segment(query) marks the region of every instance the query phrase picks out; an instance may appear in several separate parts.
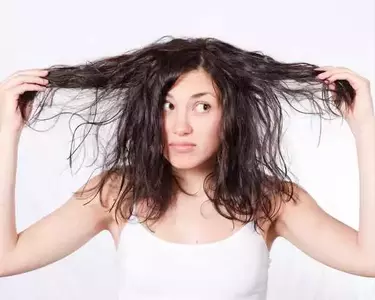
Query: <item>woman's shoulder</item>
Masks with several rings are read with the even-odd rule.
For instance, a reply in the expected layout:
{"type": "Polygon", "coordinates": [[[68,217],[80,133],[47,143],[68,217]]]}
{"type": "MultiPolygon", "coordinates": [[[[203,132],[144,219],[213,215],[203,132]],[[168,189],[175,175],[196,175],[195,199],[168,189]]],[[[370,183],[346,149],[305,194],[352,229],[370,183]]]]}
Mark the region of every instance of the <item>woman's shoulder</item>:
{"type": "Polygon", "coordinates": [[[263,190],[263,197],[266,197],[267,201],[267,209],[262,209],[257,212],[256,218],[262,229],[266,228],[270,230],[275,227],[277,223],[282,217],[285,213],[289,206],[297,205],[299,197],[306,191],[294,181],[270,180],[271,184],[267,184],[263,190]]]}
{"type": "Polygon", "coordinates": [[[315,203],[313,199],[305,189],[300,185],[298,183],[289,181],[290,182],[283,182],[284,188],[283,192],[277,193],[273,199],[273,204],[275,212],[276,210],[274,221],[272,227],[278,236],[282,228],[286,226],[285,225],[293,214],[298,213],[301,207],[307,207],[313,202],[315,203]]]}
{"type": "Polygon", "coordinates": [[[106,228],[110,233],[114,240],[115,244],[119,238],[122,229],[126,223],[128,210],[125,205],[120,205],[120,198],[121,192],[126,184],[126,179],[124,179],[121,173],[114,171],[110,173],[108,171],[100,173],[97,177],[96,183],[100,185],[96,188],[101,187],[101,199],[100,204],[102,208],[107,214],[107,223],[106,228]],[[119,210],[122,210],[120,215],[119,210]]]}
{"type": "Polygon", "coordinates": [[[89,178],[85,184],[77,191],[75,193],[76,197],[85,201],[85,204],[94,209],[98,212],[98,218],[99,218],[105,221],[105,229],[111,230],[116,219],[115,215],[116,211],[115,206],[117,202],[121,185],[121,177],[118,173],[106,171],[103,171],[98,174],[89,178]]]}

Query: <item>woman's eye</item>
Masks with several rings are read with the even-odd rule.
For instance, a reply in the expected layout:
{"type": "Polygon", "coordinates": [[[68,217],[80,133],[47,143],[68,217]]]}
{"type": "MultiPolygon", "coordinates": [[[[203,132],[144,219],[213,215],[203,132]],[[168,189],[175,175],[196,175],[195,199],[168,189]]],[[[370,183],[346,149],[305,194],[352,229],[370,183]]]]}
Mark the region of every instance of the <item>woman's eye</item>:
{"type": "Polygon", "coordinates": [[[209,104],[205,103],[199,103],[196,107],[197,111],[200,112],[205,112],[210,111],[208,110],[212,107],[209,104]]]}
{"type": "Polygon", "coordinates": [[[170,110],[174,109],[174,105],[173,104],[169,102],[165,102],[164,105],[163,109],[166,110],[170,110]]]}

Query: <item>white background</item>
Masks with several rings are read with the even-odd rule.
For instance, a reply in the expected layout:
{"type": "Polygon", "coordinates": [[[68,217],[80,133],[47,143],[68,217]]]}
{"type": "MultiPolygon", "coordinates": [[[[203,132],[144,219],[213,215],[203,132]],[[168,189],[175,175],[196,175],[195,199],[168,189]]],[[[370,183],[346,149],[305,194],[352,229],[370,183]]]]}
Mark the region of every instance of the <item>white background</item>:
{"type": "MultiPolygon", "coordinates": [[[[374,89],[374,35],[374,2],[370,0],[260,1],[94,1],[0,0],[0,77],[2,78],[19,69],[40,68],[55,64],[83,62],[90,59],[117,54],[153,41],[165,35],[184,36],[213,36],[251,50],[261,50],[280,60],[292,62],[304,61],[318,64],[349,67],[370,79],[374,89]]],[[[290,119],[287,140],[291,166],[299,181],[326,211],[353,227],[358,228],[359,197],[357,161],[353,138],[346,124],[339,121],[324,122],[321,141],[318,146],[319,123],[317,118],[295,115],[290,119]]],[[[90,173],[90,169],[82,169],[72,177],[68,167],[67,157],[69,150],[70,133],[63,119],[55,128],[45,134],[26,130],[21,139],[16,193],[17,207],[17,226],[20,231],[63,204],[80,185],[84,183],[90,173]]],[[[77,252],[54,264],[39,270],[9,278],[0,278],[0,300],[46,300],[115,299],[115,248],[110,236],[107,232],[97,236],[77,252]]],[[[268,299],[305,299],[375,299],[375,279],[368,279],[338,272],[312,260],[285,240],[278,239],[272,248],[268,299]]]]}

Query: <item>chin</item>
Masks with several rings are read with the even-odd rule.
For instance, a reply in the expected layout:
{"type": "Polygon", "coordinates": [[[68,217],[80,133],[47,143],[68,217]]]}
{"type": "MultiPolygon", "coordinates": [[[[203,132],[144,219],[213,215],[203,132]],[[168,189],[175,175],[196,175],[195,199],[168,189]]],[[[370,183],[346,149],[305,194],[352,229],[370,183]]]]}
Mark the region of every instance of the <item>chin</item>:
{"type": "Polygon", "coordinates": [[[173,168],[181,170],[189,170],[205,168],[210,168],[214,162],[214,158],[212,157],[203,156],[199,157],[195,156],[173,156],[166,159],[169,161],[173,168]]]}
{"type": "Polygon", "coordinates": [[[187,159],[171,159],[173,160],[169,160],[169,161],[173,168],[183,170],[193,169],[198,167],[203,163],[187,159]]]}

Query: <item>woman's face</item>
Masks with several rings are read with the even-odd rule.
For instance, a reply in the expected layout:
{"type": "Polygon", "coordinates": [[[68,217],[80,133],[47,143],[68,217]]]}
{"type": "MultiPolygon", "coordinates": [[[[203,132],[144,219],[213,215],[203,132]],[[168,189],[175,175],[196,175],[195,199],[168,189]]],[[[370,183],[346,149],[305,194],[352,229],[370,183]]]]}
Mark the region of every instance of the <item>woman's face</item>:
{"type": "Polygon", "coordinates": [[[222,109],[211,78],[204,70],[195,70],[181,76],[169,92],[164,105],[164,113],[163,118],[164,124],[165,156],[174,168],[179,169],[190,169],[199,167],[206,163],[210,162],[215,156],[219,146],[219,131],[222,109]]]}

